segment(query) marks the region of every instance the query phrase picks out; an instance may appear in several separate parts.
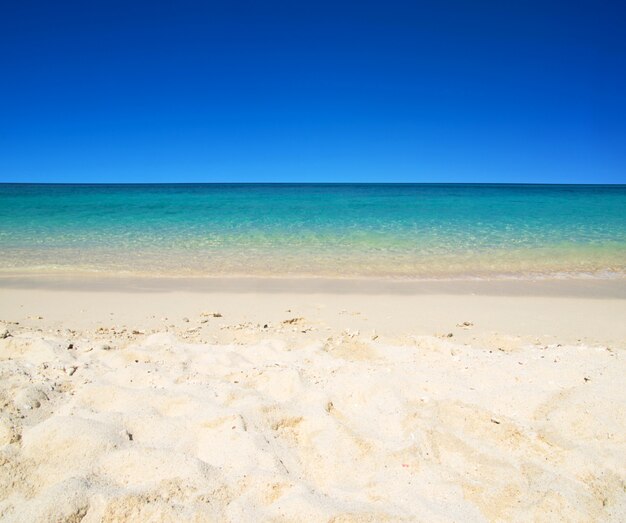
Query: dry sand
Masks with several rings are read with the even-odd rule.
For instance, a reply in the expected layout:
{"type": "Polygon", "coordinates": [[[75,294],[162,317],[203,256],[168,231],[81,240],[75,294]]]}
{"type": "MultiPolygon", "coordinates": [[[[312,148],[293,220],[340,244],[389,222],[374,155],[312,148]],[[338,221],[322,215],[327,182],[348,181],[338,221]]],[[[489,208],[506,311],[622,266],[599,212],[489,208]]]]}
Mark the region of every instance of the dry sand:
{"type": "Polygon", "coordinates": [[[624,521],[626,517],[626,283],[622,281],[390,283],[326,282],[225,282],[37,279],[1,278],[0,285],[0,519],[4,521],[426,521],[624,521]]]}

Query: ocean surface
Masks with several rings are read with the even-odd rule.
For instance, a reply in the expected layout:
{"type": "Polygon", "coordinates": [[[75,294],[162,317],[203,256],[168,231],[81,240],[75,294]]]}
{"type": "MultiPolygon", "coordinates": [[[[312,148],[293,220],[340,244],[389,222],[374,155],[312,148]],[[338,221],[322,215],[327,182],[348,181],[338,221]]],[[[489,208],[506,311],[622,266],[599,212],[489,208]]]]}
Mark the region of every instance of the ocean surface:
{"type": "Polygon", "coordinates": [[[44,185],[0,184],[0,273],[73,271],[179,275],[395,277],[399,278],[626,277],[626,186],[411,184],[206,184],[136,185],[44,185]]]}

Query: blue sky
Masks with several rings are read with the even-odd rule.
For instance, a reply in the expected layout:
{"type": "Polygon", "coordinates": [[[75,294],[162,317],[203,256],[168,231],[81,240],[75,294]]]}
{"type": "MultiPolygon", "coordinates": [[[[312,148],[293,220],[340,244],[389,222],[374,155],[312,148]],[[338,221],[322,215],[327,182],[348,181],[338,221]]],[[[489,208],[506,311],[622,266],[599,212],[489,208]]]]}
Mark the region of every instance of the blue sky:
{"type": "Polygon", "coordinates": [[[364,2],[96,2],[32,2],[22,0],[0,7],[0,182],[145,182],[280,181],[626,183],[626,4],[622,2],[364,2]]]}

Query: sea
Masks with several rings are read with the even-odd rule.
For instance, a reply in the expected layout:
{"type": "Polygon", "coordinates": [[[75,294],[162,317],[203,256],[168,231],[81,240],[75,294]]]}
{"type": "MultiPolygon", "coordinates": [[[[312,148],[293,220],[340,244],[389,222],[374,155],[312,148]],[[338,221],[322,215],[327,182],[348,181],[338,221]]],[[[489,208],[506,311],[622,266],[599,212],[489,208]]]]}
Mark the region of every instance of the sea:
{"type": "Polygon", "coordinates": [[[102,273],[175,276],[232,276],[430,279],[517,278],[622,278],[626,276],[626,185],[397,184],[139,184],[135,185],[11,184],[0,184],[0,273],[102,273]]]}

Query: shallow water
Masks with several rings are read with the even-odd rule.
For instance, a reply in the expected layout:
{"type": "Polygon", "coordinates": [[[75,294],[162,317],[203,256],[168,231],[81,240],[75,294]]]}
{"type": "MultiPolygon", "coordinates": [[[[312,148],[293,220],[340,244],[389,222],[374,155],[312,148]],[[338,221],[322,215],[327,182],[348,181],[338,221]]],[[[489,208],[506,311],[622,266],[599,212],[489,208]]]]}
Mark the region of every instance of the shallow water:
{"type": "Polygon", "coordinates": [[[0,189],[0,269],[7,271],[104,271],[180,275],[262,275],[385,276],[414,278],[563,276],[622,277],[626,274],[626,186],[503,185],[265,184],[143,185],[35,185],[1,184],[0,189]]]}

